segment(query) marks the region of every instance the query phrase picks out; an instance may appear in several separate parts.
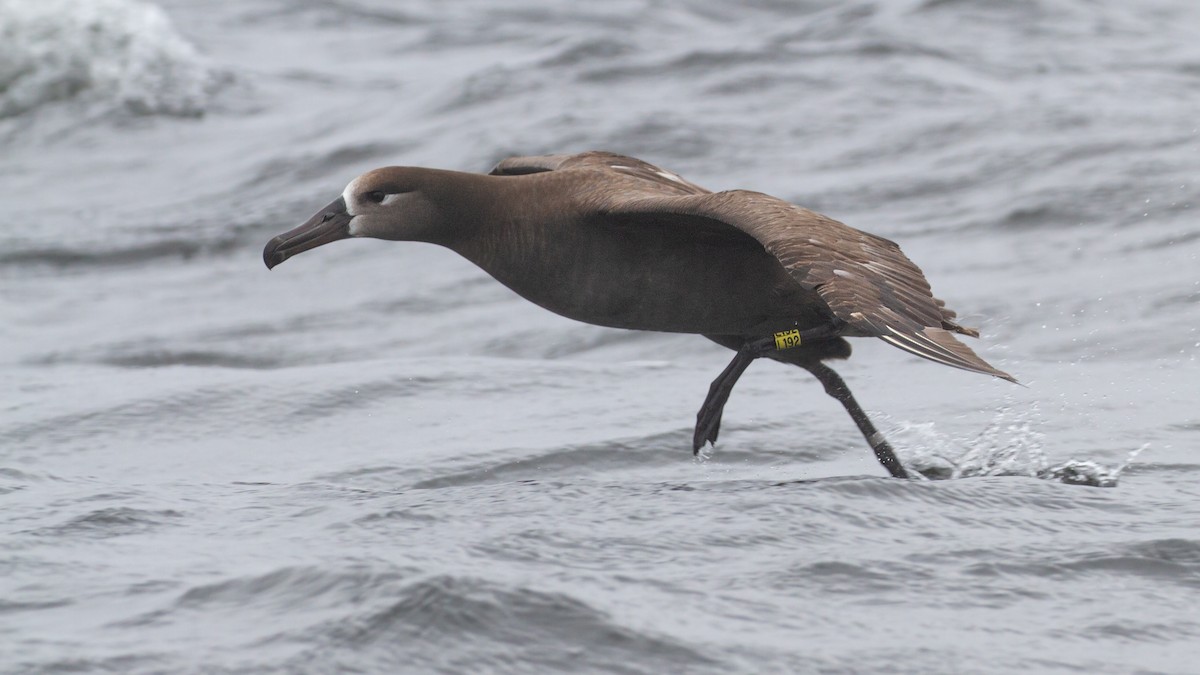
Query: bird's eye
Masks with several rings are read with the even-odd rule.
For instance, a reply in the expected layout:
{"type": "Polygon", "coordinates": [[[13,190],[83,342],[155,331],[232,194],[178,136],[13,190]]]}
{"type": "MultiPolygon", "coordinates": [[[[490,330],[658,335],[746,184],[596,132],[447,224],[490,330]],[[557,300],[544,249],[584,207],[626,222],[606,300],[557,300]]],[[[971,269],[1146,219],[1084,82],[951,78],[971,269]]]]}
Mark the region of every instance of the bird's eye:
{"type": "Polygon", "coordinates": [[[366,199],[372,202],[377,203],[381,203],[386,196],[384,192],[380,191],[372,191],[365,194],[366,199]]]}

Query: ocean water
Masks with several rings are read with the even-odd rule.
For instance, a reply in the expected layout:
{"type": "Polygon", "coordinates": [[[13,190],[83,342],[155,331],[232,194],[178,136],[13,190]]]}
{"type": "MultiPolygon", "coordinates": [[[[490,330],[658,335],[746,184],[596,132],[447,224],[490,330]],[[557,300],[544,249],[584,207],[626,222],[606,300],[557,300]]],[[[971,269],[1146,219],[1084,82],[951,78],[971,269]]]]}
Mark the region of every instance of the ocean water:
{"type": "Polygon", "coordinates": [[[623,0],[607,3],[381,0],[0,0],[0,673],[546,673],[1197,673],[1200,646],[1200,4],[1184,0],[922,0],[755,2],[623,0]],[[982,328],[978,351],[1025,387],[941,367],[868,339],[838,368],[908,464],[940,480],[888,480],[843,410],[802,370],[758,362],[733,391],[719,444],[698,461],[689,452],[694,413],[731,354],[697,336],[625,332],[572,323],[527,303],[451,252],[422,244],[340,241],[267,272],[259,256],[266,239],[301,222],[360,172],[392,163],[483,172],[506,155],[594,150],[630,153],[713,189],[748,188],[775,194],[899,242],[965,323],[982,328]]]}

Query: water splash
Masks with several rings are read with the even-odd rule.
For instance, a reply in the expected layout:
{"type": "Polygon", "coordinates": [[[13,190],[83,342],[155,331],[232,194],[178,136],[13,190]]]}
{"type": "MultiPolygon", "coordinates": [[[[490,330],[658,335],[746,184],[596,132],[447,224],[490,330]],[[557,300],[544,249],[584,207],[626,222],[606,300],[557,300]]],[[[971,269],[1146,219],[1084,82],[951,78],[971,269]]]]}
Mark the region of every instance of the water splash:
{"type": "Polygon", "coordinates": [[[213,93],[230,77],[213,66],[177,33],[164,11],[157,6],[137,0],[0,0],[0,119],[19,116],[55,102],[74,100],[109,110],[113,108],[140,115],[158,114],[192,116],[202,114],[213,93]]]}
{"type": "Polygon", "coordinates": [[[933,423],[896,423],[888,435],[899,440],[898,447],[909,448],[902,459],[906,467],[915,475],[928,480],[942,480],[981,476],[1025,476],[1071,484],[1098,487],[1115,487],[1124,471],[1149,444],[1145,444],[1131,451],[1124,462],[1113,467],[1090,460],[1072,459],[1054,464],[1045,452],[1044,434],[1037,429],[1038,407],[1034,404],[1026,409],[1018,409],[1012,406],[1002,408],[987,427],[973,439],[954,438],[936,429],[933,423]]]}

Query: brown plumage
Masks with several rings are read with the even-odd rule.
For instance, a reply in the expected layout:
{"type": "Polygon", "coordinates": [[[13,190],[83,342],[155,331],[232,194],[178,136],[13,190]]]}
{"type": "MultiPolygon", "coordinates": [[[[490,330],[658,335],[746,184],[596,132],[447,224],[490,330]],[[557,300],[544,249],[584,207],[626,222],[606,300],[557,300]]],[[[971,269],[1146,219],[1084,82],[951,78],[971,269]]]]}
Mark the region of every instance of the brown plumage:
{"type": "Polygon", "coordinates": [[[750,361],[762,356],[807,368],[843,403],[892,475],[907,474],[839,377],[820,361],[848,357],[850,350],[843,337],[876,337],[921,357],[959,368],[1016,381],[982,360],[953,334],[979,335],[955,322],[955,313],[934,297],[923,275],[894,242],[852,228],[820,214],[758,192],[736,190],[714,193],[641,160],[605,152],[507,159],[486,175],[401,167],[378,169],[353,180],[341,197],[300,227],[271,240],[263,254],[269,268],[302,251],[348,235],[434,242],[456,250],[521,295],[554,312],[589,323],[624,328],[701,334],[739,353],[713,386],[697,420],[693,449],[716,440],[722,410],[731,388],[750,361]],[[804,343],[789,349],[774,349],[771,335],[797,329],[804,343]]]}

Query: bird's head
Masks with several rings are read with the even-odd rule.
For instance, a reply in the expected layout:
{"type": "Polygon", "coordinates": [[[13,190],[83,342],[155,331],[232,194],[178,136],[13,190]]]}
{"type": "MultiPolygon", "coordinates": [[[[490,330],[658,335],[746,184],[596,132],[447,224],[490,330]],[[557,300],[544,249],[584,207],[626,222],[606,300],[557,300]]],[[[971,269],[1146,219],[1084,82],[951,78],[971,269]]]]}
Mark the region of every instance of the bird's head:
{"type": "Polygon", "coordinates": [[[341,196],[321,209],[303,224],[271,239],[264,248],[263,259],[269,269],[297,254],[337,240],[355,237],[413,241],[435,241],[441,217],[430,189],[436,182],[431,179],[432,170],[403,167],[385,167],[362,174],[347,185],[341,196]]]}

